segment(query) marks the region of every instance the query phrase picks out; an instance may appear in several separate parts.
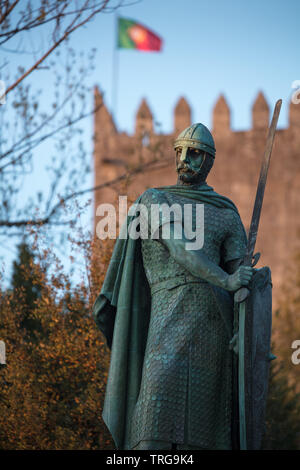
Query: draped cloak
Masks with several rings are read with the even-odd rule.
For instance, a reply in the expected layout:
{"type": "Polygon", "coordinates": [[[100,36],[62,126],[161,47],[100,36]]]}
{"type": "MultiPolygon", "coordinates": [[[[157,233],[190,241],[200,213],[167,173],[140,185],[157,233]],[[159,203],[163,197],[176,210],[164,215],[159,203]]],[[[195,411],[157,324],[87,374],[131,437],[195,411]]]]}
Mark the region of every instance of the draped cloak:
{"type": "MultiPolygon", "coordinates": [[[[108,345],[111,349],[111,358],[103,412],[102,416],[111,434],[118,449],[130,449],[130,424],[134,408],[138,398],[142,376],[142,372],[151,308],[151,293],[144,269],[141,251],[141,240],[128,237],[117,239],[101,291],[93,307],[93,316],[99,328],[106,338],[108,345]]],[[[158,191],[172,193],[202,203],[212,204],[216,207],[230,209],[238,213],[236,206],[227,198],[218,194],[205,183],[196,189],[185,186],[171,186],[154,188],[158,191]]],[[[232,314],[232,303],[224,301],[224,297],[218,301],[218,290],[211,285],[217,301],[220,313],[230,336],[232,332],[230,323],[228,319],[232,314]]],[[[127,227],[137,215],[127,216],[127,227]]],[[[134,202],[139,204],[142,195],[134,202]]]]}

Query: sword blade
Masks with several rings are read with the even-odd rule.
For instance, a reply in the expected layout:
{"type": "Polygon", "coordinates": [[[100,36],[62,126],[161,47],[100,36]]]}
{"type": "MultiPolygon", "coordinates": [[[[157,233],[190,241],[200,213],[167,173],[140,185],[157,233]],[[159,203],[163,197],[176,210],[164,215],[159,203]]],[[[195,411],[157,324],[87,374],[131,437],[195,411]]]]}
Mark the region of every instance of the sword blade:
{"type": "Polygon", "coordinates": [[[276,130],[277,124],[282,103],[281,99],[276,102],[270,127],[268,132],[268,136],[265,151],[263,158],[257,189],[249,233],[248,240],[247,249],[243,264],[251,266],[256,242],[260,218],[263,201],[264,194],[269,166],[272,151],[276,130]]]}
{"type": "MultiPolygon", "coordinates": [[[[277,124],[282,102],[282,100],[277,100],[268,134],[265,152],[263,158],[258,184],[249,233],[248,240],[247,249],[243,264],[251,266],[256,241],[262,206],[268,171],[273,145],[277,124]]],[[[247,437],[245,399],[245,326],[246,305],[245,300],[249,293],[249,289],[241,287],[235,294],[235,301],[239,303],[239,359],[238,363],[239,391],[239,416],[240,438],[240,450],[247,450],[247,437]]]]}

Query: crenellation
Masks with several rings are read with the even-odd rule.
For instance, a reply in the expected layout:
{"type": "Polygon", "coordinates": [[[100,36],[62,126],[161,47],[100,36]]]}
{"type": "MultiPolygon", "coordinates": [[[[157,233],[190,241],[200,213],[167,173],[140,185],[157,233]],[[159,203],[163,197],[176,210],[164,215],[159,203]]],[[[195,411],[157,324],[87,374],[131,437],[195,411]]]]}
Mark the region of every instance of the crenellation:
{"type": "Polygon", "coordinates": [[[174,132],[175,134],[179,133],[183,130],[191,125],[191,110],[190,106],[187,101],[184,97],[180,97],[174,109],[174,132]]]}
{"type": "Polygon", "coordinates": [[[218,135],[225,135],[229,133],[231,129],[231,122],[230,109],[224,96],[221,94],[218,99],[213,109],[213,128],[212,133],[218,135]]]}
{"type": "Polygon", "coordinates": [[[97,110],[95,114],[95,131],[98,132],[101,130],[101,138],[106,137],[110,137],[117,134],[118,132],[112,116],[105,104],[103,98],[103,96],[100,91],[98,87],[94,87],[94,105],[97,110]]]}
{"type": "Polygon", "coordinates": [[[265,98],[264,94],[260,91],[257,96],[252,108],[252,126],[253,130],[258,131],[264,131],[268,128],[269,122],[269,116],[270,112],[269,110],[269,106],[265,98]]]}
{"type": "Polygon", "coordinates": [[[135,134],[138,136],[149,135],[153,133],[153,116],[146,99],[143,99],[138,109],[136,116],[135,130],[135,134]]]}

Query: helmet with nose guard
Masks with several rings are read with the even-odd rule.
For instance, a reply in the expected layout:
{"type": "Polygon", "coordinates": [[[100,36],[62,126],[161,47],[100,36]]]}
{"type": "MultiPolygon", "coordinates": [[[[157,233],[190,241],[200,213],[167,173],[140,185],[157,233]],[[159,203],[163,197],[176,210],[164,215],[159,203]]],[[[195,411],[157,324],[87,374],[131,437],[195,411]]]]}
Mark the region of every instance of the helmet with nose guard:
{"type": "Polygon", "coordinates": [[[214,158],[216,150],[213,138],[209,130],[206,126],[201,123],[197,123],[190,126],[181,132],[177,138],[174,143],[174,149],[181,147],[182,149],[181,161],[185,158],[188,148],[193,148],[201,150],[209,154],[214,158]]]}

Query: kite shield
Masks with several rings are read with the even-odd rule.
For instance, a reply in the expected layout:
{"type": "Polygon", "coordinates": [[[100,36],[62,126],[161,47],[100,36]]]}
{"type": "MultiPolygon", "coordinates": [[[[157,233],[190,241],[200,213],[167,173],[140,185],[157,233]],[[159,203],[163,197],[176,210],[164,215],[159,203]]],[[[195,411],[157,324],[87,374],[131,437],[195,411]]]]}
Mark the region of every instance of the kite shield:
{"type": "Polygon", "coordinates": [[[240,432],[240,449],[245,450],[258,450],[260,448],[265,426],[265,412],[268,388],[269,365],[272,357],[270,349],[271,345],[272,305],[272,293],[271,272],[268,267],[263,267],[254,274],[250,285],[251,291],[247,299],[239,305],[239,369],[238,373],[239,387],[239,410],[240,432]]]}

